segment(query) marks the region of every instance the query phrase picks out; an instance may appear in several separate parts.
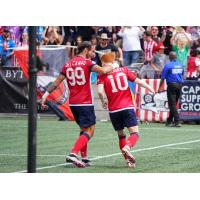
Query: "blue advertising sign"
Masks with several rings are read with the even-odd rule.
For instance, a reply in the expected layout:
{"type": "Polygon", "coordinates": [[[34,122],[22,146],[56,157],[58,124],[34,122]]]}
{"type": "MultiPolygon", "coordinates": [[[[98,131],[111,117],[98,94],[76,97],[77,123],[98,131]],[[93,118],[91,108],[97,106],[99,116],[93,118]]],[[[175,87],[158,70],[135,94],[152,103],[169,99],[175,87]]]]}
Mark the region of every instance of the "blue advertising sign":
{"type": "Polygon", "coordinates": [[[183,84],[181,91],[180,102],[180,119],[184,121],[195,121],[200,120],[200,81],[185,81],[183,84]]]}

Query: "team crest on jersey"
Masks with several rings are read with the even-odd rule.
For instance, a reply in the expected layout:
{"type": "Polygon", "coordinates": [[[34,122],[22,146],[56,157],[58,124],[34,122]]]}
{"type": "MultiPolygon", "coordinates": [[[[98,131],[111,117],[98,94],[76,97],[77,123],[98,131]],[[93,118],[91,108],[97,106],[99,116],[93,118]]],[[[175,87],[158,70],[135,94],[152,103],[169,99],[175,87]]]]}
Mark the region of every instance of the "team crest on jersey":
{"type": "Polygon", "coordinates": [[[145,94],[143,97],[143,102],[141,106],[141,108],[145,110],[149,110],[156,113],[157,114],[159,114],[161,112],[168,112],[169,110],[168,105],[167,94],[166,89],[165,91],[154,94],[156,95],[149,94],[145,94]]]}

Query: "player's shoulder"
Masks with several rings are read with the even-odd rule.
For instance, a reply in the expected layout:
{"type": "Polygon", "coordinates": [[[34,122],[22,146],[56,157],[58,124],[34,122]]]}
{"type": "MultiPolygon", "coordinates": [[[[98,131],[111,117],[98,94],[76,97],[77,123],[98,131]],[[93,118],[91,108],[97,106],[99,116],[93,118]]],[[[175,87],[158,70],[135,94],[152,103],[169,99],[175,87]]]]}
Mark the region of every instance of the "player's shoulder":
{"type": "Polygon", "coordinates": [[[129,70],[126,66],[122,66],[118,68],[120,72],[125,72],[125,73],[129,71],[129,70]]]}
{"type": "Polygon", "coordinates": [[[63,66],[63,68],[71,67],[70,66],[70,61],[66,62],[63,66]]]}
{"type": "Polygon", "coordinates": [[[117,74],[122,72],[127,73],[128,69],[127,67],[123,66],[113,69],[110,73],[107,74],[117,74]]]}

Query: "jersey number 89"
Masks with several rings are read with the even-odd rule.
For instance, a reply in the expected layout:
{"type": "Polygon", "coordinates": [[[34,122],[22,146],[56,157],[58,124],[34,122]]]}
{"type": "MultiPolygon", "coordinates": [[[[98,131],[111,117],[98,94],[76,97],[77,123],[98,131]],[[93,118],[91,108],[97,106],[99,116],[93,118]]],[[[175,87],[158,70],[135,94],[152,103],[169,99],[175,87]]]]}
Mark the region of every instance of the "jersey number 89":
{"type": "Polygon", "coordinates": [[[77,85],[75,84],[80,85],[84,85],[86,83],[86,79],[85,77],[84,70],[80,67],[78,67],[74,69],[72,68],[67,68],[66,72],[66,76],[70,85],[73,86],[77,85]]]}

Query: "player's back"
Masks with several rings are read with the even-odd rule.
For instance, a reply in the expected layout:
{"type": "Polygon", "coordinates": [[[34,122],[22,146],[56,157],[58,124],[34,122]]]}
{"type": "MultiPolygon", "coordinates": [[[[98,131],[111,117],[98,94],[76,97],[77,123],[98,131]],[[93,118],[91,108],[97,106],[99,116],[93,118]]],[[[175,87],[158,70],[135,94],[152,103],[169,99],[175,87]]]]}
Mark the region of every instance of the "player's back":
{"type": "Polygon", "coordinates": [[[92,101],[91,86],[90,82],[91,68],[94,65],[92,61],[83,57],[84,56],[77,56],[64,65],[64,66],[61,73],[66,76],[67,84],[68,82],[69,92],[69,104],[72,105],[92,105],[92,101]]]}
{"type": "Polygon", "coordinates": [[[104,88],[108,101],[108,108],[110,112],[113,112],[121,110],[133,108],[134,107],[131,92],[128,83],[128,81],[134,81],[136,77],[137,76],[125,67],[121,67],[113,70],[111,73],[104,75],[99,76],[98,83],[99,84],[104,84],[104,88]]]}

